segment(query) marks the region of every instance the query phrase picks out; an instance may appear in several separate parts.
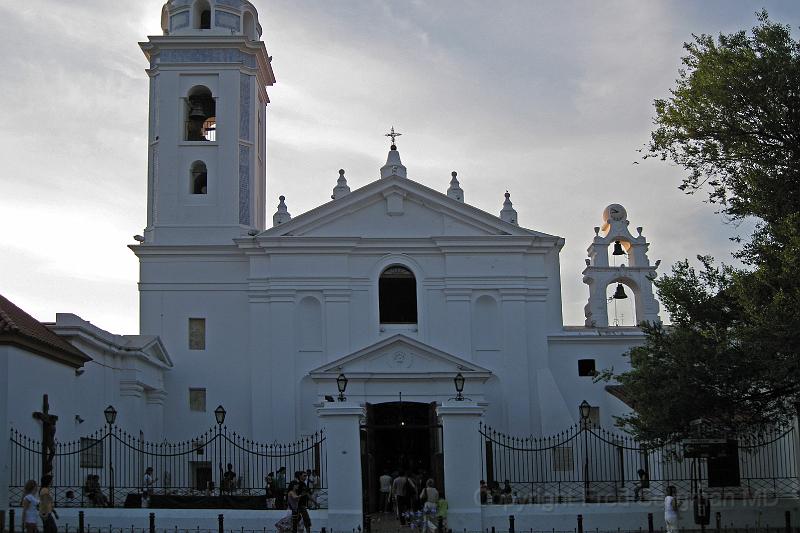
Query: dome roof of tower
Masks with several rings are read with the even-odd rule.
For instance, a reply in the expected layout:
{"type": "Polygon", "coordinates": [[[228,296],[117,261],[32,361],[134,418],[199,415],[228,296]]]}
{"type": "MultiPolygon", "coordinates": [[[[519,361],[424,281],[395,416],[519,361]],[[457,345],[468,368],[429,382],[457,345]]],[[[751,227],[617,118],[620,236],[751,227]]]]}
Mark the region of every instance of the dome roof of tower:
{"type": "Polygon", "coordinates": [[[242,34],[253,40],[258,40],[261,34],[261,28],[258,22],[258,13],[254,5],[249,0],[168,0],[162,7],[161,25],[165,35],[182,34],[194,34],[197,30],[210,31],[214,34],[242,34]]]}

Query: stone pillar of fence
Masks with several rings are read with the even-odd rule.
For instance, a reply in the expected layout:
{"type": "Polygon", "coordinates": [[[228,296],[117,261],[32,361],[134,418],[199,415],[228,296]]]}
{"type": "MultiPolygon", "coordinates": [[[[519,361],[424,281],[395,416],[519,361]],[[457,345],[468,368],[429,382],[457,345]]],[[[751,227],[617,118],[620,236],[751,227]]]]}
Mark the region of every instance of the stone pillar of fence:
{"type": "Polygon", "coordinates": [[[794,456],[794,466],[795,468],[794,475],[800,478],[800,404],[796,406],[797,411],[793,423],[793,430],[791,436],[791,442],[792,452],[794,456]]]}
{"type": "Polygon", "coordinates": [[[482,531],[482,522],[479,492],[479,483],[482,475],[481,446],[479,431],[479,422],[485,409],[474,402],[450,400],[439,407],[437,413],[441,420],[443,433],[444,482],[445,496],[448,502],[448,528],[454,531],[482,531]]]}
{"type": "Polygon", "coordinates": [[[8,385],[8,351],[13,348],[0,346],[0,509],[7,509],[9,504],[9,495],[8,488],[10,483],[11,477],[9,434],[9,425],[8,414],[9,410],[8,401],[9,401],[8,394],[9,389],[8,385]]]}
{"type": "Polygon", "coordinates": [[[351,531],[361,527],[363,520],[361,456],[360,451],[360,421],[365,415],[364,408],[356,404],[347,402],[327,402],[317,410],[321,424],[325,431],[327,458],[326,462],[328,495],[328,529],[334,531],[351,531]]]}

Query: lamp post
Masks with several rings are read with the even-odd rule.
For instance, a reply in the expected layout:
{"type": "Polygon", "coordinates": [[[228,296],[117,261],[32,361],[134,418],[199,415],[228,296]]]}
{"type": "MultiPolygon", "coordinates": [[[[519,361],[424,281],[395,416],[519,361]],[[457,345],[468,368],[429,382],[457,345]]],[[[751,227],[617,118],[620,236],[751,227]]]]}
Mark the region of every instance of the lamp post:
{"type": "Polygon", "coordinates": [[[222,487],[223,477],[222,462],[221,460],[223,455],[222,446],[222,426],[225,420],[226,415],[226,411],[222,405],[219,405],[214,411],[215,420],[218,427],[217,446],[219,456],[218,459],[220,473],[219,486],[219,496],[222,497],[222,487]]]}
{"type": "Polygon", "coordinates": [[[579,410],[581,419],[581,430],[584,434],[584,493],[585,502],[588,502],[589,498],[589,463],[588,440],[588,434],[587,436],[589,419],[591,408],[590,404],[584,399],[579,406],[579,410]]]}
{"type": "Polygon", "coordinates": [[[337,388],[339,392],[338,399],[339,402],[343,402],[347,400],[344,394],[347,388],[348,380],[344,374],[340,373],[336,380],[337,388]]]}
{"type": "Polygon", "coordinates": [[[456,401],[464,401],[463,391],[464,387],[465,379],[460,372],[454,377],[454,383],[457,394],[455,398],[456,401]]]}
{"type": "Polygon", "coordinates": [[[111,440],[112,428],[116,420],[117,412],[115,408],[110,404],[103,412],[108,428],[107,432],[108,444],[108,458],[109,466],[108,475],[109,497],[109,506],[114,507],[114,477],[112,455],[112,444],[111,440]]]}

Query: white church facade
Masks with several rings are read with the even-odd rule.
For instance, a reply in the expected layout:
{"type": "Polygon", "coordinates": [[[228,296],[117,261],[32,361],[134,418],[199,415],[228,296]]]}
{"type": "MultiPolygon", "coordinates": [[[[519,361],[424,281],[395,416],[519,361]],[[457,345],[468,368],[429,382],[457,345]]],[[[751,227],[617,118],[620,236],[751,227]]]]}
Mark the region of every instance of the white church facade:
{"type": "MultiPolygon", "coordinates": [[[[508,192],[498,216],[471,206],[455,172],[439,192],[417,182],[402,161],[394,133],[385,163],[376,154],[376,177],[371,183],[351,191],[343,169],[332,183],[331,201],[293,217],[283,195],[271,220],[267,217],[266,129],[269,87],[276,82],[254,6],[245,0],[169,0],[162,9],[162,34],[142,43],[150,82],[146,228],[130,248],[140,261],[140,334],[121,336],[105,332],[74,315],[60,313],[48,329],[70,344],[57,356],[28,342],[41,336],[20,310],[4,315],[1,300],[0,355],[8,386],[0,411],[13,429],[38,438],[43,393],[60,419],[57,434],[62,440],[82,438],[84,427],[102,427],[104,407],[115,406],[114,424],[144,442],[188,442],[214,423],[214,408],[225,406],[225,424],[248,442],[291,442],[327,432],[327,472],[331,527],[352,528],[362,519],[354,501],[369,498],[379,470],[421,468],[436,477],[464,528],[489,527],[472,503],[478,480],[487,474],[479,427],[532,439],[557,434],[587,418],[605,428],[631,409],[594,378],[596,370],[624,365],[623,353],[645,340],[640,328],[609,324],[607,287],[634,301],[636,323],[660,320],[652,284],[659,263],[651,264],[641,227],[632,233],[626,209],[617,203],[606,207],[587,249],[586,264],[573,270],[589,286],[584,325],[564,326],[562,314],[560,253],[564,239],[520,226],[508,192]],[[27,345],[32,358],[47,356],[39,387],[13,387],[28,363],[14,364],[27,345]],[[347,381],[340,403],[337,379],[347,381]],[[411,445],[400,437],[416,430],[411,445]],[[456,378],[463,378],[463,390],[455,391],[456,378]]],[[[640,465],[618,463],[622,486],[640,465]]],[[[265,472],[242,473],[246,466],[235,467],[258,488],[265,472]]],[[[568,459],[579,471],[579,449],[568,459]]],[[[6,459],[3,469],[6,480],[13,465],[6,459]]],[[[0,447],[0,456],[8,458],[12,451],[0,447]]]]}
{"type": "Polygon", "coordinates": [[[347,397],[360,403],[411,402],[441,402],[453,396],[453,376],[461,371],[470,397],[486,406],[488,423],[534,436],[560,430],[578,418],[577,405],[585,399],[597,407],[606,423],[626,407],[587,377],[578,376],[578,359],[594,359],[597,369],[620,363],[619,355],[642,339],[638,328],[607,328],[606,285],[624,282],[635,299],[638,320],[658,320],[658,308],[649,282],[656,269],[648,263],[646,239],[629,234],[625,210],[617,205],[590,247],[585,275],[592,292],[587,309],[590,327],[564,328],[561,310],[559,253],[564,239],[521,227],[508,196],[499,217],[468,205],[455,173],[446,192],[435,191],[412,180],[394,143],[374,182],[351,192],[341,170],[330,202],[292,218],[282,196],[270,228],[266,223],[265,129],[269,87],[275,80],[252,5],[237,0],[217,3],[207,29],[198,28],[197,2],[168,2],[163,13],[164,34],[141,44],[150,64],[150,112],[147,226],[139,243],[130,247],[140,260],[141,334],[159,336],[176,367],[165,375],[165,438],[184,438],[207,417],[197,406],[233,405],[228,414],[231,425],[260,438],[288,439],[317,431],[316,406],[336,390],[335,379],[341,373],[348,377],[347,397]],[[608,252],[615,241],[623,241],[631,261],[627,267],[609,267],[608,252]],[[235,12],[241,23],[219,26],[235,12]]]}

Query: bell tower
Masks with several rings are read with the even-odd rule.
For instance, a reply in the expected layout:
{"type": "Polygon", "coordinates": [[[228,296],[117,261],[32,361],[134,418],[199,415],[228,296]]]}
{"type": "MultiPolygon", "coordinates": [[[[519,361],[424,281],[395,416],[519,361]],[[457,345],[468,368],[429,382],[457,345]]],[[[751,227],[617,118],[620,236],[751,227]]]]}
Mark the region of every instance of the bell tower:
{"type": "Polygon", "coordinates": [[[583,272],[583,280],[589,287],[589,300],[585,307],[586,327],[609,327],[606,292],[607,288],[612,283],[618,283],[614,298],[626,298],[623,286],[627,286],[633,293],[635,310],[636,324],[646,321],[651,322],[659,321],[659,305],[653,296],[652,281],[656,276],[656,271],[660,261],[651,267],[647,254],[649,245],[642,233],[642,227],[637,228],[638,236],[634,237],[628,229],[629,223],[625,208],[618,204],[611,204],[603,211],[603,226],[594,228],[595,236],[587,251],[586,267],[583,272]],[[609,265],[609,249],[614,256],[627,257],[628,265],[623,263],[618,266],[609,265]]]}
{"type": "Polygon", "coordinates": [[[162,245],[195,244],[230,244],[232,239],[265,228],[266,168],[266,106],[269,100],[266,88],[275,83],[270,57],[262,41],[257,11],[248,0],[170,0],[163,6],[161,19],[163,35],[152,36],[140,46],[149,62],[149,104],[147,225],[144,235],[144,244],[162,245]]]}

